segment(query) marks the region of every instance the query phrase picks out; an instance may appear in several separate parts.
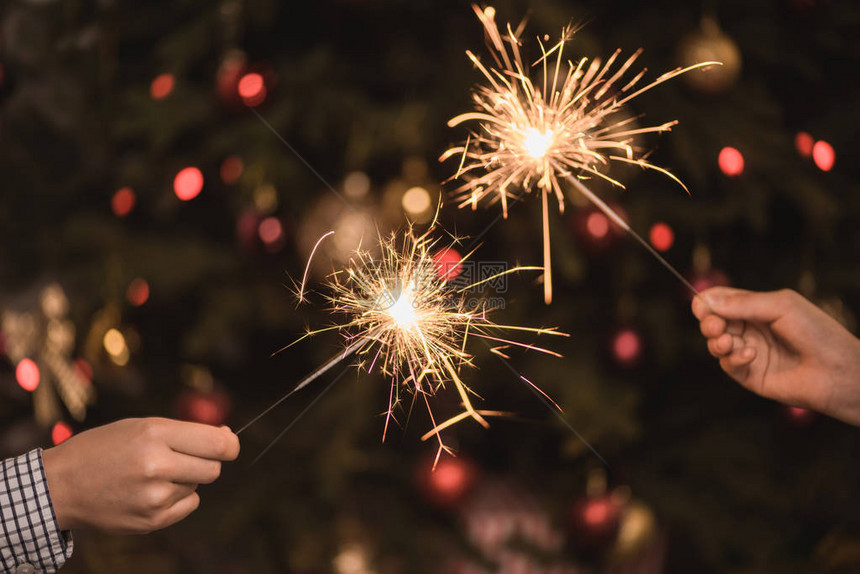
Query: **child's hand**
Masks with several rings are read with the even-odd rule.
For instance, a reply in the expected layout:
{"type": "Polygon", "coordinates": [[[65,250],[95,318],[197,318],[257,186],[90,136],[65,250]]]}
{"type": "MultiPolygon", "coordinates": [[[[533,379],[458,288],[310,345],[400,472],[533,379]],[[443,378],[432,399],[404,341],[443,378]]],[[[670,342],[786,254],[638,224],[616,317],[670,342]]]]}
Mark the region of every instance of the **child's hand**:
{"type": "Polygon", "coordinates": [[[220,476],[221,461],[235,460],[239,453],[239,439],[227,428],[156,418],[122,420],[84,432],[42,453],[49,491],[59,526],[63,530],[84,527],[119,533],[145,533],[166,527],[184,518],[198,507],[200,500],[195,490],[198,484],[213,482],[220,476]]]}
{"type": "Polygon", "coordinates": [[[855,425],[860,425],[860,341],[835,320],[797,293],[789,290],[762,293],[719,287],[704,292],[693,299],[693,312],[700,322],[701,331],[708,340],[708,348],[712,355],[718,358],[723,369],[740,384],[758,394],[788,404],[813,409],[855,425]]]}

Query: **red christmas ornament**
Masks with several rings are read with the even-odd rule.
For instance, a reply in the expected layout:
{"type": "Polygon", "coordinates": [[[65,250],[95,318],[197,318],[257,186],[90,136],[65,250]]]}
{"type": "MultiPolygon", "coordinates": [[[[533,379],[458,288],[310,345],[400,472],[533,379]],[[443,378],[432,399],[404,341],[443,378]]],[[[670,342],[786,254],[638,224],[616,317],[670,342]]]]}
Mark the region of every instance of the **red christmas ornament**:
{"type": "Polygon", "coordinates": [[[247,70],[247,61],[243,52],[239,51],[232,51],[225,56],[220,65],[216,77],[216,90],[219,97],[224,104],[230,107],[242,107],[242,100],[239,94],[238,87],[239,81],[245,74],[247,70]]]}
{"type": "Polygon", "coordinates": [[[803,157],[811,157],[814,144],[815,143],[813,138],[808,132],[798,132],[795,137],[795,146],[799,154],[803,157]]]}
{"type": "Polygon", "coordinates": [[[176,409],[178,418],[185,420],[216,426],[224,424],[229,416],[232,409],[232,402],[228,394],[223,390],[216,388],[210,391],[200,391],[193,389],[186,390],[177,398],[176,409]]]}
{"type": "Polygon", "coordinates": [[[259,222],[257,233],[267,252],[271,253],[275,253],[279,251],[283,248],[285,241],[285,237],[283,225],[279,219],[275,217],[268,217],[259,222]]]}
{"type": "Polygon", "coordinates": [[[18,384],[25,390],[32,393],[38,386],[40,382],[40,371],[38,365],[32,360],[28,358],[24,358],[17,364],[15,373],[18,384]]]}
{"type": "Polygon", "coordinates": [[[818,168],[826,172],[831,170],[835,162],[835,152],[832,146],[827,142],[822,140],[815,143],[812,150],[813,161],[818,168]]]}
{"type": "Polygon", "coordinates": [[[81,379],[83,381],[87,384],[91,384],[93,377],[93,369],[89,362],[82,358],[77,358],[74,363],[76,372],[77,372],[81,379]]]}
{"type": "Polygon", "coordinates": [[[437,276],[444,281],[451,281],[460,275],[462,271],[462,255],[456,250],[449,247],[435,253],[433,256],[436,267],[437,276]]]}
{"type": "Polygon", "coordinates": [[[733,177],[741,175],[744,170],[744,158],[740,151],[732,147],[724,147],[720,152],[718,158],[718,163],[721,170],[726,176],[733,177]]]}
{"type": "Polygon", "coordinates": [[[613,357],[618,364],[627,367],[633,366],[638,363],[642,353],[643,343],[640,334],[631,328],[625,328],[620,330],[613,336],[611,349],[613,357]]]}
{"type": "Polygon", "coordinates": [[[173,74],[165,73],[154,78],[150,86],[150,94],[153,99],[158,100],[166,98],[172,91],[175,84],[175,80],[173,74]]]}
{"type": "Polygon", "coordinates": [[[150,294],[150,288],[148,283],[142,278],[139,277],[132,280],[128,287],[126,295],[127,299],[132,306],[141,306],[147,302],[150,294]]]}
{"type": "Polygon", "coordinates": [[[662,222],[658,222],[652,226],[649,235],[650,241],[656,250],[663,252],[668,251],[674,243],[674,232],[668,224],[662,222]]]}
{"type": "Polygon", "coordinates": [[[586,228],[590,236],[597,240],[603,239],[609,234],[610,228],[610,222],[607,216],[601,212],[596,211],[589,214],[586,219],[586,228]]]}
{"type": "MultiPolygon", "coordinates": [[[[697,291],[701,292],[714,287],[719,287],[730,286],[731,283],[727,275],[718,270],[710,270],[703,273],[697,274],[690,278],[690,282],[697,291]]],[[[691,294],[689,298],[693,298],[691,294]]]]}
{"type": "Polygon", "coordinates": [[[236,220],[236,236],[239,243],[244,250],[248,252],[254,252],[258,246],[258,228],[262,218],[258,212],[252,208],[242,212],[236,220]]]}
{"type": "Polygon", "coordinates": [[[471,462],[461,457],[440,459],[434,471],[433,466],[433,460],[426,461],[419,466],[417,477],[419,489],[428,501],[437,506],[444,508],[452,508],[458,506],[466,497],[474,485],[478,474],[476,466],[471,462]]]}
{"type": "Polygon", "coordinates": [[[245,104],[252,107],[258,106],[264,102],[267,94],[267,91],[264,78],[260,73],[253,72],[243,75],[239,81],[237,89],[240,97],[245,104]]]}
{"type": "Polygon", "coordinates": [[[584,551],[593,551],[604,548],[615,541],[619,529],[623,506],[609,494],[597,496],[587,497],[574,504],[570,517],[569,540],[574,547],[584,551]]]}
{"type": "Polygon", "coordinates": [[[197,197],[202,190],[204,183],[203,175],[199,168],[191,166],[179,171],[175,177],[173,186],[176,195],[180,200],[187,201],[197,197]]]}
{"type": "MultiPolygon", "coordinates": [[[[619,229],[603,212],[595,208],[584,208],[577,211],[573,216],[573,229],[583,244],[594,250],[599,251],[608,247],[620,236],[619,229]]],[[[609,205],[612,209],[616,211],[622,219],[626,219],[626,213],[619,205],[609,205]]]]}
{"type": "Polygon", "coordinates": [[[228,156],[222,163],[220,169],[220,175],[223,182],[229,185],[235,184],[241,176],[244,170],[244,164],[241,158],[237,156],[228,156]]]}
{"type": "Polygon", "coordinates": [[[114,214],[118,217],[126,217],[132,210],[136,202],[136,196],[131,187],[124,187],[116,191],[111,200],[111,207],[114,214]]]}
{"type": "Polygon", "coordinates": [[[72,437],[74,433],[71,427],[67,423],[60,421],[53,426],[51,433],[52,441],[54,445],[58,445],[72,437]]]}

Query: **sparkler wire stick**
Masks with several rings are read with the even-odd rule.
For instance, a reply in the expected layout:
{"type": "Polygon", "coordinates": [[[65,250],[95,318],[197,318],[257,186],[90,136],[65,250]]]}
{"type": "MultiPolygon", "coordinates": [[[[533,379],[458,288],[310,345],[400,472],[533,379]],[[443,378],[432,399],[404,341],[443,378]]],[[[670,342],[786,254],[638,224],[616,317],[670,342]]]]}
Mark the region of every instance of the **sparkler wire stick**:
{"type": "Polygon", "coordinates": [[[335,385],[350,369],[346,367],[342,372],[335,377],[302,411],[299,415],[294,418],[257,456],[251,463],[252,466],[258,462],[299,420],[321,399],[323,395],[335,385]]]}
{"type": "Polygon", "coordinates": [[[698,290],[672,265],[663,257],[623,219],[610,207],[576,178],[572,176],[567,176],[566,179],[571,183],[596,206],[605,214],[617,225],[629,234],[636,240],[686,287],[695,295],[699,294],[698,290]]]}
{"type": "Polygon", "coordinates": [[[358,350],[368,341],[366,337],[355,342],[348,346],[341,352],[331,358],[309,374],[304,378],[292,389],[275,402],[260,413],[236,432],[237,435],[241,433],[263,417],[295,393],[310,384],[333,367],[353,354],[358,350]]]}
{"type": "Polygon", "coordinates": [[[255,108],[246,104],[246,106],[293,154],[337,197],[350,210],[355,211],[355,207],[348,202],[319,172],[283,137],[255,108]]]}
{"type": "Polygon", "coordinates": [[[563,415],[561,409],[546,394],[530,381],[518,373],[516,370],[504,357],[497,355],[497,356],[512,374],[528,383],[527,388],[535,394],[535,395],[561,422],[565,426],[608,468],[609,465],[605,458],[581,435],[563,415]]]}

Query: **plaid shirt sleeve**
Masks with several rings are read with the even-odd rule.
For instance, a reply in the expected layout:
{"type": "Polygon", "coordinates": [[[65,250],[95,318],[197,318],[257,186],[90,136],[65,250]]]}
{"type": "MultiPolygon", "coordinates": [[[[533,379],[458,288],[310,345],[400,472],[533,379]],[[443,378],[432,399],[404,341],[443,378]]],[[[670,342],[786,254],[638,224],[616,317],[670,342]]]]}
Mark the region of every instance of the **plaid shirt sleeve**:
{"type": "Polygon", "coordinates": [[[41,449],[35,449],[16,458],[5,459],[0,466],[0,572],[13,574],[22,573],[55,573],[72,554],[73,544],[70,532],[59,530],[47,486],[47,482],[43,467],[41,449]]]}

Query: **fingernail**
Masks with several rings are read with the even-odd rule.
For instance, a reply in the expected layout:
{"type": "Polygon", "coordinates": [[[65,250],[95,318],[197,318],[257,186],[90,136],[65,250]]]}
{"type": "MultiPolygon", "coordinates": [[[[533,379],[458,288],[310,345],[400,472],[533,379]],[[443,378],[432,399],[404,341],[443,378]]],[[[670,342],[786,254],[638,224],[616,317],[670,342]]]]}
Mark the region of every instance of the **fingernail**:
{"type": "Polygon", "coordinates": [[[753,357],[755,353],[755,349],[751,347],[747,347],[741,350],[741,358],[744,359],[749,359],[753,357]]]}
{"type": "Polygon", "coordinates": [[[719,305],[722,301],[722,297],[718,295],[711,293],[704,293],[703,297],[706,303],[712,308],[719,305]]]}

